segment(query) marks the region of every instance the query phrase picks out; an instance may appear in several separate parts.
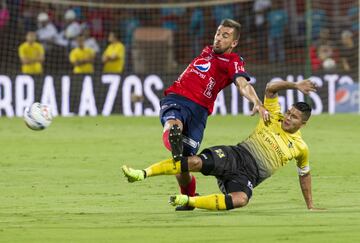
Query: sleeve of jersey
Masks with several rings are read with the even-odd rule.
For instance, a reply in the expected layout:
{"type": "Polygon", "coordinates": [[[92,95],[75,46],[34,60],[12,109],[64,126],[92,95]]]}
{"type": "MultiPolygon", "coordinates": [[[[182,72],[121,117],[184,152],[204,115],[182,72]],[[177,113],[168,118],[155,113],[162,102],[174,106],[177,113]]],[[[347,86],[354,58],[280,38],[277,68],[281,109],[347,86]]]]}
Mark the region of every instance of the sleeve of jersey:
{"type": "Polygon", "coordinates": [[[298,175],[303,176],[309,173],[310,172],[309,159],[309,154],[307,146],[303,149],[302,148],[301,154],[297,159],[296,157],[297,163],[297,167],[298,175]]]}
{"type": "Polygon", "coordinates": [[[269,98],[265,97],[264,104],[265,108],[272,114],[277,114],[281,113],[281,108],[279,103],[278,96],[277,96],[273,98],[269,98]]]}
{"type": "Polygon", "coordinates": [[[250,81],[250,77],[246,71],[245,70],[244,66],[245,64],[242,58],[237,56],[230,64],[228,69],[229,73],[229,77],[232,77],[232,80],[235,81],[237,77],[242,76],[240,77],[244,77],[247,81],[250,81]]]}

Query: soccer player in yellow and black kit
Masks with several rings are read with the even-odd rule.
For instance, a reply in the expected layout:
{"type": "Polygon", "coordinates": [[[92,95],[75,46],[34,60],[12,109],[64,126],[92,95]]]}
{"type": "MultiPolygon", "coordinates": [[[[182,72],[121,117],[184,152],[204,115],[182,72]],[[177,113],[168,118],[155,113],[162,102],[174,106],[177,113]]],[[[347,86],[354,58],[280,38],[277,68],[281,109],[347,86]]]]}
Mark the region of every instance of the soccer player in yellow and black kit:
{"type": "Polygon", "coordinates": [[[109,33],[108,41],[111,43],[107,46],[107,47],[102,56],[102,61],[104,64],[103,69],[103,73],[119,73],[119,74],[123,72],[125,61],[125,46],[120,42],[118,38],[118,34],[114,31],[109,33]]]}
{"type": "Polygon", "coordinates": [[[302,138],[299,129],[305,125],[311,114],[311,108],[307,103],[297,102],[283,115],[280,111],[277,92],[286,89],[295,89],[307,94],[311,91],[316,91],[315,86],[310,80],[304,80],[296,83],[281,81],[268,83],[266,88],[264,105],[270,116],[270,121],[265,123],[261,118],[252,134],[239,144],[232,146],[216,146],[205,149],[197,156],[183,157],[177,161],[170,159],[154,164],[143,170],[136,170],[124,165],[122,169],[129,182],[141,181],[148,177],[159,175],[174,175],[184,171],[199,172],[205,175],[211,175],[217,178],[219,187],[223,194],[215,194],[204,196],[190,197],[186,195],[179,195],[170,197],[170,203],[175,206],[183,205],[212,210],[226,210],[246,206],[252,195],[253,188],[269,177],[278,169],[294,159],[297,165],[301,189],[308,209],[315,209],[312,201],[311,182],[308,147],[302,138]]]}
{"type": "Polygon", "coordinates": [[[43,73],[43,63],[45,59],[45,51],[42,45],[36,41],[36,33],[33,31],[28,31],[26,35],[26,42],[22,43],[18,48],[18,52],[20,59],[22,65],[21,68],[22,73],[27,74],[34,75],[38,75],[43,73]]]}
{"type": "Polygon", "coordinates": [[[69,55],[69,59],[71,63],[74,66],[73,71],[74,74],[90,74],[94,73],[94,65],[95,53],[91,48],[85,47],[85,38],[83,35],[79,35],[77,38],[78,47],[72,49],[69,55]]]}

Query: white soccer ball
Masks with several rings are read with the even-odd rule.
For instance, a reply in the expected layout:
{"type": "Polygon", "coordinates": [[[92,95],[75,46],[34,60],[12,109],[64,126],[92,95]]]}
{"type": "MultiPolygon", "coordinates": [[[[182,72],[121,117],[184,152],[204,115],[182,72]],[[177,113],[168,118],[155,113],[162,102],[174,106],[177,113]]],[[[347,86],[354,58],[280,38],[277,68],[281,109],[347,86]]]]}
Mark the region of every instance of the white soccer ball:
{"type": "Polygon", "coordinates": [[[26,108],[24,112],[24,119],[25,123],[30,129],[35,130],[42,130],[48,127],[51,123],[53,118],[52,115],[50,107],[46,105],[36,102],[31,105],[31,106],[26,108]]]}
{"type": "Polygon", "coordinates": [[[334,59],[330,58],[326,58],[323,62],[322,65],[325,70],[331,70],[335,68],[336,67],[336,63],[334,59]]]}

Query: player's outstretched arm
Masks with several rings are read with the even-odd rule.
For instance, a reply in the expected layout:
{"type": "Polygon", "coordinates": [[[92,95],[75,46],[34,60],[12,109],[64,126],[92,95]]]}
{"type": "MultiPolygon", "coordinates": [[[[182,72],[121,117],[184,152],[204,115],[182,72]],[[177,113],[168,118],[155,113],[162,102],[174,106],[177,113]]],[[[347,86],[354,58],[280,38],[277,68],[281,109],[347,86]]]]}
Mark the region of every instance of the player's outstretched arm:
{"type": "Polygon", "coordinates": [[[313,201],[312,198],[312,188],[311,175],[312,174],[308,173],[304,175],[300,175],[299,178],[300,185],[304,199],[308,209],[311,210],[325,210],[322,208],[318,208],[314,207],[313,201]]]}
{"type": "Polygon", "coordinates": [[[316,85],[308,79],[304,79],[306,80],[299,81],[295,83],[294,82],[282,81],[277,81],[268,83],[265,90],[265,94],[267,98],[273,98],[277,96],[278,91],[290,89],[295,89],[300,91],[305,94],[309,94],[310,91],[316,92],[316,85]]]}
{"type": "Polygon", "coordinates": [[[311,179],[311,175],[312,174],[308,173],[305,175],[300,175],[299,178],[300,185],[304,199],[308,209],[310,209],[314,207],[313,205],[312,196],[311,179]]]}
{"type": "Polygon", "coordinates": [[[269,122],[270,118],[268,111],[267,111],[258,97],[255,90],[252,85],[248,83],[248,82],[245,78],[240,76],[236,78],[235,82],[241,95],[248,99],[248,100],[254,104],[252,112],[252,116],[253,115],[258,112],[261,116],[264,121],[265,122],[269,122]]]}

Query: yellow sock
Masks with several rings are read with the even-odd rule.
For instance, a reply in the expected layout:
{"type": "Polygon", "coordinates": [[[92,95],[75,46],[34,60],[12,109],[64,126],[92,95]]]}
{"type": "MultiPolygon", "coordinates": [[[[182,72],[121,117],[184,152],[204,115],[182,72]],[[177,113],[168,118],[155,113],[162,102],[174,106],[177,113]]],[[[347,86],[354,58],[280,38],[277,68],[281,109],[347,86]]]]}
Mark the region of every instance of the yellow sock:
{"type": "Polygon", "coordinates": [[[189,201],[188,205],[193,207],[198,208],[212,210],[225,210],[227,209],[225,201],[225,195],[223,194],[213,194],[205,196],[189,197],[189,201]]]}
{"type": "Polygon", "coordinates": [[[149,177],[159,175],[173,175],[180,174],[181,172],[181,161],[177,161],[175,162],[172,158],[170,159],[164,160],[154,164],[145,169],[146,175],[146,177],[149,177]]]}

